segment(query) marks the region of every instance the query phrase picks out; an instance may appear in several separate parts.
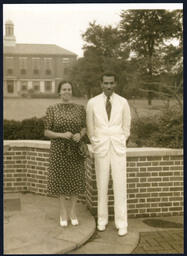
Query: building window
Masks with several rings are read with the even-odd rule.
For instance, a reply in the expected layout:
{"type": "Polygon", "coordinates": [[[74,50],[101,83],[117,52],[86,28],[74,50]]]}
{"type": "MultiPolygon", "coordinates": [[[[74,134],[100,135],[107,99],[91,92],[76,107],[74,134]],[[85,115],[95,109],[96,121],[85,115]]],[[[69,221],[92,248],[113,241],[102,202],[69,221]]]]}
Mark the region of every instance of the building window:
{"type": "Polygon", "coordinates": [[[26,74],[27,72],[28,66],[27,65],[28,61],[27,57],[19,57],[19,64],[20,74],[26,74]]]}
{"type": "Polygon", "coordinates": [[[7,80],[7,92],[10,93],[14,93],[14,81],[12,80],[7,80]]]}
{"type": "Polygon", "coordinates": [[[65,64],[69,64],[70,60],[69,58],[65,57],[63,58],[62,59],[62,63],[65,64]]]}
{"type": "Polygon", "coordinates": [[[20,72],[22,74],[26,74],[26,72],[27,74],[26,69],[21,69],[20,72]]]}
{"type": "Polygon", "coordinates": [[[39,74],[39,69],[34,69],[33,72],[33,74],[39,74]]]}
{"type": "Polygon", "coordinates": [[[7,75],[12,75],[13,73],[13,69],[9,68],[7,70],[7,75]]]}
{"type": "Polygon", "coordinates": [[[39,74],[41,65],[40,62],[40,58],[32,58],[32,66],[33,74],[39,74]]]}
{"type": "Polygon", "coordinates": [[[52,73],[50,69],[46,69],[46,75],[51,75],[51,73],[52,73]]]}
{"type": "Polygon", "coordinates": [[[12,57],[6,57],[6,67],[7,75],[12,75],[13,74],[14,64],[14,58],[12,57]]]}
{"type": "Polygon", "coordinates": [[[45,81],[45,90],[46,92],[50,92],[52,89],[52,81],[45,81]]]}
{"type": "Polygon", "coordinates": [[[45,72],[46,75],[51,75],[52,73],[52,67],[53,69],[52,64],[52,58],[44,58],[44,62],[45,72]]]}
{"type": "Polygon", "coordinates": [[[6,35],[8,36],[12,36],[13,34],[13,27],[11,26],[10,28],[10,24],[9,26],[6,26],[6,35]]]}
{"type": "Polygon", "coordinates": [[[64,75],[67,75],[69,70],[69,68],[65,67],[64,68],[64,75]]]}
{"type": "Polygon", "coordinates": [[[28,81],[21,81],[21,91],[27,91],[28,87],[28,81]]]}
{"type": "Polygon", "coordinates": [[[39,92],[40,90],[40,81],[33,81],[32,83],[32,87],[35,92],[39,92]]]}

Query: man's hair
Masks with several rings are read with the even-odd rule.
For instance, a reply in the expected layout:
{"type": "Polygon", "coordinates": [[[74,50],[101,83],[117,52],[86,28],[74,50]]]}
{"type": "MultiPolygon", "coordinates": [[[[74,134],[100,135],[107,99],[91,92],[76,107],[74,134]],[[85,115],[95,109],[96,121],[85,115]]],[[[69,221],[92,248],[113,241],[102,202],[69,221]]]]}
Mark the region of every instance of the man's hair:
{"type": "Polygon", "coordinates": [[[72,82],[71,82],[67,80],[64,80],[60,81],[60,82],[58,86],[58,91],[57,89],[58,95],[60,93],[62,85],[67,83],[71,85],[72,91],[73,89],[73,87],[72,82]]]}
{"type": "Polygon", "coordinates": [[[115,82],[117,82],[117,75],[115,73],[111,72],[105,72],[101,75],[101,79],[100,77],[101,82],[103,82],[103,77],[105,76],[107,76],[112,77],[110,76],[114,77],[115,82]]]}

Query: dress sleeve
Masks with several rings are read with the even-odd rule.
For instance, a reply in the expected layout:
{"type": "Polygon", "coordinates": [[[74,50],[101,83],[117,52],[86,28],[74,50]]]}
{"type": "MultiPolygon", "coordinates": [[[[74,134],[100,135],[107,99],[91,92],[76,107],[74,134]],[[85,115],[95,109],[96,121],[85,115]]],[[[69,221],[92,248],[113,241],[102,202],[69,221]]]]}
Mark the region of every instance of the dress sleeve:
{"type": "Polygon", "coordinates": [[[53,129],[54,115],[53,109],[51,105],[50,107],[47,108],[45,117],[44,118],[44,128],[47,130],[51,130],[53,129]]]}
{"type": "Polygon", "coordinates": [[[84,128],[86,127],[86,111],[84,107],[85,106],[81,106],[81,127],[84,128]]]}

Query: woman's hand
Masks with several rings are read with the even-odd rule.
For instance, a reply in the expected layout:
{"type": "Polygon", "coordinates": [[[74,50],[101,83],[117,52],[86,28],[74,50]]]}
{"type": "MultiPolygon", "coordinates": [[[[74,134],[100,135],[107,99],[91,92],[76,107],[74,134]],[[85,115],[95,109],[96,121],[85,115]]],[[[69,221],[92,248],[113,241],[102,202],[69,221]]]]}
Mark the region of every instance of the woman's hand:
{"type": "Polygon", "coordinates": [[[62,133],[62,138],[69,139],[71,139],[73,135],[71,132],[64,132],[66,133],[62,133]]]}
{"type": "Polygon", "coordinates": [[[81,138],[81,137],[80,133],[77,133],[73,135],[72,138],[75,142],[79,142],[81,138]]]}

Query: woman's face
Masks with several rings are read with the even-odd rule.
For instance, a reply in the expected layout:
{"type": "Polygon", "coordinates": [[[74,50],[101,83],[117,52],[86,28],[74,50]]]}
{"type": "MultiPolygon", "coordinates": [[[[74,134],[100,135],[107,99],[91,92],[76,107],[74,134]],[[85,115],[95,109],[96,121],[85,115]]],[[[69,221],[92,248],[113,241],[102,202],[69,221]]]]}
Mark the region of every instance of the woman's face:
{"type": "Polygon", "coordinates": [[[62,100],[66,102],[67,102],[71,99],[72,95],[72,88],[71,84],[67,83],[66,83],[61,86],[60,95],[62,100]]]}

